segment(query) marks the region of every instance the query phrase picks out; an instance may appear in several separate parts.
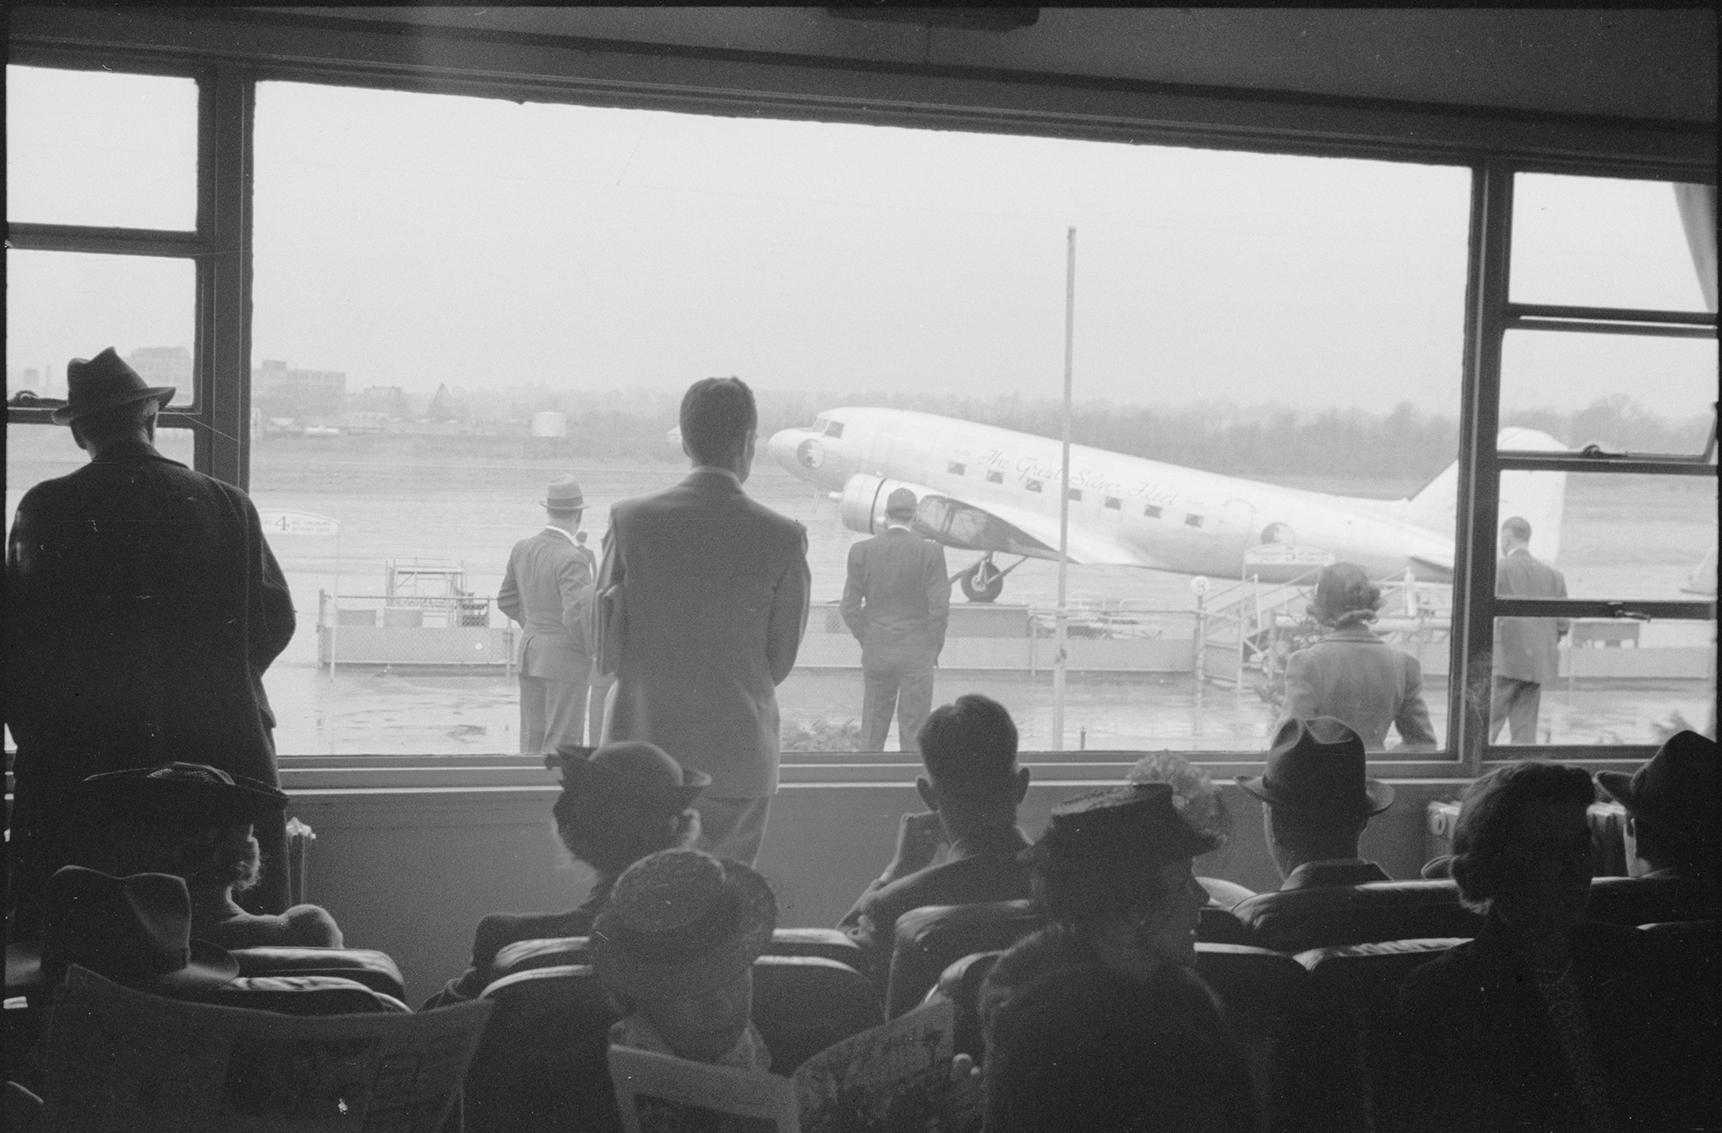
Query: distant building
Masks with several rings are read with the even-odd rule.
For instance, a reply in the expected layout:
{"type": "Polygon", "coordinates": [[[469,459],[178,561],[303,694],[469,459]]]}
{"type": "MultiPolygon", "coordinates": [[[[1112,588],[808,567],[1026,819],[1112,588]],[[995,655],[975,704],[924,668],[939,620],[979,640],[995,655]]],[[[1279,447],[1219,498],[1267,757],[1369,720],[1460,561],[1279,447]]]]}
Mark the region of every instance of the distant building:
{"type": "Polygon", "coordinates": [[[371,386],[354,395],[351,409],[353,413],[379,414],[387,418],[403,419],[410,416],[410,408],[407,396],[400,386],[371,386]]]}
{"type": "Polygon", "coordinates": [[[190,350],[182,346],[139,347],[130,352],[127,361],[150,386],[173,386],[177,391],[175,400],[183,403],[191,401],[193,386],[193,359],[190,350]]]}
{"type": "Polygon", "coordinates": [[[346,379],[345,372],[293,369],[285,361],[265,360],[252,373],[252,400],[266,415],[287,417],[326,416],[339,414],[344,407],[346,379]]]}

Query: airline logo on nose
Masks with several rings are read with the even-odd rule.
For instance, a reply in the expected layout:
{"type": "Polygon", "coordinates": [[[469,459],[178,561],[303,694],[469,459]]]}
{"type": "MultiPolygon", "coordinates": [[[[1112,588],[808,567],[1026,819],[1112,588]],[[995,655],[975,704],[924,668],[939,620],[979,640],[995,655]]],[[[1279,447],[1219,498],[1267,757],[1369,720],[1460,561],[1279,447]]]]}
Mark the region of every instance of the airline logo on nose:
{"type": "Polygon", "coordinates": [[[801,442],[796,451],[797,459],[800,464],[809,469],[817,469],[823,464],[824,454],[823,447],[819,440],[810,438],[801,442]]]}

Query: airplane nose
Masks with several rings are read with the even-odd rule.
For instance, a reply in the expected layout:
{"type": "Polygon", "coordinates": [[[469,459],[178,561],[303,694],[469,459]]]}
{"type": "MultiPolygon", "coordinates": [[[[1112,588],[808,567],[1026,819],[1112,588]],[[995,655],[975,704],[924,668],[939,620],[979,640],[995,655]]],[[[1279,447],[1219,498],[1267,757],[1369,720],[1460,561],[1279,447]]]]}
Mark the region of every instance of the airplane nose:
{"type": "Polygon", "coordinates": [[[797,466],[795,452],[798,441],[805,430],[793,429],[783,429],[772,435],[768,441],[768,451],[772,458],[784,469],[794,471],[797,466]]]}

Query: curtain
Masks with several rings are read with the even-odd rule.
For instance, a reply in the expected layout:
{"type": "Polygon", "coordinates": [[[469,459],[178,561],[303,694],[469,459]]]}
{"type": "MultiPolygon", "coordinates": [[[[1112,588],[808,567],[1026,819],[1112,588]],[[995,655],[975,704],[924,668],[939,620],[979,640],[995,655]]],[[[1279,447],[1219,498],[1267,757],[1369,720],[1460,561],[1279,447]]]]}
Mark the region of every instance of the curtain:
{"type": "Polygon", "coordinates": [[[1713,313],[1718,311],[1717,214],[1717,190],[1715,185],[1688,184],[1680,183],[1672,186],[1707,309],[1713,313]]]}

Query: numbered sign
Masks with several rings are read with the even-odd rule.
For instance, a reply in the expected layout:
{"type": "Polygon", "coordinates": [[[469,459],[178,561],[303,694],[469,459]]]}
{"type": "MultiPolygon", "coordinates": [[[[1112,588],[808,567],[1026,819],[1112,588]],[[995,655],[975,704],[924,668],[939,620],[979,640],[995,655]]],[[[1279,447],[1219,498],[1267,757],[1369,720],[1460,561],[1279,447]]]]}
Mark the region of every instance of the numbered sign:
{"type": "Polygon", "coordinates": [[[1244,562],[1249,565],[1274,565],[1316,567],[1330,565],[1336,560],[1334,555],[1318,547],[1288,543],[1269,543],[1249,548],[1244,555],[1244,562]]]}
{"type": "Polygon", "coordinates": [[[339,523],[335,519],[309,512],[290,510],[273,510],[260,512],[261,523],[264,531],[272,535],[338,535],[339,523]]]}

